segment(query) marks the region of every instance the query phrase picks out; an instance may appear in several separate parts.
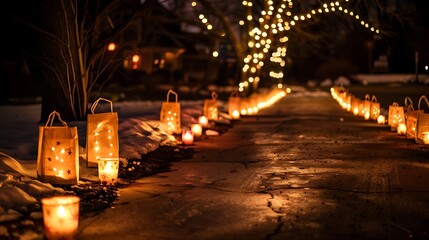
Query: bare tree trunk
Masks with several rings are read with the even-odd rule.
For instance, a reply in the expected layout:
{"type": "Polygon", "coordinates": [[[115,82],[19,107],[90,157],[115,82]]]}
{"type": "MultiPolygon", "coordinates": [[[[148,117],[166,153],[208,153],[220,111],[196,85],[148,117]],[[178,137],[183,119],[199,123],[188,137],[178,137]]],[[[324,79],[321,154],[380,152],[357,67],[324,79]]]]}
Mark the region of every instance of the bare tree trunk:
{"type": "Polygon", "coordinates": [[[103,20],[110,20],[110,15],[120,7],[124,5],[122,0],[99,1],[63,0],[44,0],[43,3],[42,26],[38,29],[42,37],[40,62],[42,66],[43,78],[42,109],[41,120],[45,121],[50,113],[55,110],[59,112],[64,120],[86,120],[88,105],[88,97],[94,86],[95,81],[107,70],[107,66],[111,63],[111,59],[106,62],[102,61],[105,51],[105,44],[116,37],[134,21],[146,16],[151,12],[156,0],[148,0],[143,4],[137,4],[127,18],[112,27],[111,31],[106,31],[101,34],[98,29],[103,20]]]}
{"type": "Polygon", "coordinates": [[[45,121],[50,113],[55,110],[59,112],[64,120],[85,120],[88,105],[87,94],[87,85],[85,67],[83,67],[81,62],[83,57],[80,54],[82,43],[78,41],[80,32],[76,31],[78,22],[77,15],[77,4],[75,0],[48,0],[43,2],[46,3],[43,16],[47,17],[43,20],[44,38],[41,39],[43,81],[41,121],[45,121]]]}

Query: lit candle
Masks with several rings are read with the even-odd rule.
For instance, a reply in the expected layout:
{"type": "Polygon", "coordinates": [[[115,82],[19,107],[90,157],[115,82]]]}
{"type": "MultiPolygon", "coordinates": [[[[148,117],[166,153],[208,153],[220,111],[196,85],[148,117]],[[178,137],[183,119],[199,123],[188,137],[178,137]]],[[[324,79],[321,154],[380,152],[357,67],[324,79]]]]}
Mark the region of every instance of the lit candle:
{"type": "Polygon", "coordinates": [[[365,120],[368,120],[370,117],[370,113],[369,112],[365,112],[364,116],[365,120]]]}
{"type": "Polygon", "coordinates": [[[80,198],[76,196],[53,196],[55,197],[45,198],[41,199],[44,224],[45,234],[48,240],[55,239],[75,239],[77,232],[78,228],[79,216],[79,206],[80,198]]]}
{"type": "Polygon", "coordinates": [[[111,185],[115,185],[118,181],[119,162],[119,158],[98,158],[98,171],[99,177],[101,184],[111,185]]]}
{"type": "Polygon", "coordinates": [[[202,134],[202,126],[199,124],[192,124],[191,126],[191,130],[195,137],[200,137],[202,134]]]}
{"type": "Polygon", "coordinates": [[[425,132],[421,133],[423,134],[423,140],[424,144],[429,144],[429,132],[425,132]]]}
{"type": "Polygon", "coordinates": [[[381,125],[384,125],[385,123],[385,119],[384,115],[379,115],[377,118],[377,123],[381,125]]]}
{"type": "Polygon", "coordinates": [[[232,118],[235,119],[239,119],[240,117],[240,112],[238,110],[234,110],[232,113],[232,118]]]}
{"type": "Polygon", "coordinates": [[[182,133],[182,141],[184,145],[192,145],[194,140],[194,136],[193,132],[188,130],[184,130],[182,133]]]}
{"type": "Polygon", "coordinates": [[[406,125],[404,123],[400,123],[399,125],[398,123],[397,132],[399,135],[405,135],[407,131],[406,125]]]}
{"type": "Polygon", "coordinates": [[[204,116],[200,116],[199,119],[199,125],[200,123],[202,127],[207,127],[208,125],[208,119],[204,116]]]}
{"type": "Polygon", "coordinates": [[[356,115],[358,115],[359,111],[359,110],[356,106],[353,110],[353,114],[356,115]]]}

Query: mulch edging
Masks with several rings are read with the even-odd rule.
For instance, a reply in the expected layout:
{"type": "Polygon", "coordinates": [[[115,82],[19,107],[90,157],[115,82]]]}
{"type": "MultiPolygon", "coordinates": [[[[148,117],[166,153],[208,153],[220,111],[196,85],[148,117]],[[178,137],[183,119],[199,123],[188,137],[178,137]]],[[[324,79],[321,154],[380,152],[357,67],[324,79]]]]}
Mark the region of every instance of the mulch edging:
{"type": "MultiPolygon", "coordinates": [[[[75,195],[81,198],[79,216],[93,216],[97,215],[108,208],[113,207],[119,196],[119,189],[126,187],[134,181],[141,178],[155,175],[162,172],[166,172],[170,171],[171,163],[186,159],[192,158],[195,148],[179,145],[175,146],[161,146],[149,153],[142,155],[141,159],[136,159],[128,160],[128,165],[120,164],[119,173],[120,182],[114,186],[105,186],[97,182],[92,181],[77,185],[65,186],[55,186],[66,190],[60,195],[75,195]]],[[[14,220],[0,222],[0,240],[6,239],[10,240],[27,239],[44,239],[44,227],[41,209],[40,199],[37,199],[38,203],[34,206],[24,208],[16,213],[21,215],[18,219],[14,220]]]]}
{"type": "Polygon", "coordinates": [[[80,216],[86,216],[95,215],[108,208],[113,206],[119,195],[119,189],[124,188],[136,180],[141,178],[155,175],[159,173],[171,171],[170,170],[171,163],[192,158],[194,152],[194,148],[180,145],[163,145],[150,152],[141,155],[141,159],[130,159],[125,163],[121,162],[119,168],[118,176],[120,181],[115,185],[102,185],[98,182],[90,181],[83,182],[83,184],[67,186],[57,186],[66,190],[65,195],[75,195],[80,197],[80,216]]]}
{"type": "MultiPolygon", "coordinates": [[[[121,163],[119,169],[119,181],[117,185],[111,186],[106,186],[102,185],[97,181],[85,181],[81,184],[68,186],[55,186],[66,190],[60,195],[75,195],[81,198],[79,216],[95,216],[108,208],[113,207],[119,196],[119,189],[124,188],[136,180],[141,178],[155,175],[159,173],[170,171],[171,163],[192,158],[194,151],[194,146],[172,145],[162,145],[153,151],[142,155],[140,159],[132,159],[127,161],[127,164],[121,163]]],[[[37,199],[38,203],[34,206],[24,208],[16,213],[22,215],[15,220],[6,220],[0,222],[0,240],[6,239],[10,240],[29,239],[44,239],[44,227],[41,209],[40,199],[37,199]]],[[[214,130],[221,134],[225,133],[232,125],[227,124],[218,124],[210,130],[214,130]]],[[[208,138],[204,135],[196,141],[208,138]]],[[[175,137],[180,140],[180,135],[175,137]]],[[[4,210],[0,208],[0,213],[4,210]]]]}

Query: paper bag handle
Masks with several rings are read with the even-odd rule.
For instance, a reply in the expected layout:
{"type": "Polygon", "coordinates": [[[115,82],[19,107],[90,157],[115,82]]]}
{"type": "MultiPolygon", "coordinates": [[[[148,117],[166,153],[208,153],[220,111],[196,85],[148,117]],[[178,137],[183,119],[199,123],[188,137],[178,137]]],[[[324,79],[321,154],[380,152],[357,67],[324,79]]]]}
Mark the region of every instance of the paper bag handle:
{"type": "Polygon", "coordinates": [[[94,114],[95,110],[95,109],[97,106],[100,100],[102,100],[110,103],[110,107],[112,114],[113,112],[113,105],[112,101],[104,98],[98,98],[93,104],[91,107],[91,109],[90,109],[92,114],[94,114]]]}
{"type": "Polygon", "coordinates": [[[372,95],[372,97],[371,101],[373,102],[377,102],[377,99],[375,95],[372,95]]]}
{"type": "Polygon", "coordinates": [[[399,107],[399,104],[397,102],[393,102],[392,105],[389,105],[395,108],[399,107]]]}
{"type": "Polygon", "coordinates": [[[409,105],[413,105],[413,102],[411,98],[407,96],[407,98],[406,96],[404,102],[405,100],[405,107],[407,107],[409,105]]]}
{"type": "Polygon", "coordinates": [[[365,95],[365,100],[370,100],[370,95],[368,94],[365,95]]]}
{"type": "Polygon", "coordinates": [[[426,96],[424,95],[422,95],[419,100],[418,105],[418,110],[420,110],[420,106],[422,98],[424,101],[425,99],[425,103],[426,101],[428,108],[429,106],[429,102],[426,96]]]}
{"type": "Polygon", "coordinates": [[[55,117],[56,116],[57,116],[59,120],[62,124],[64,126],[68,126],[67,123],[62,120],[59,113],[55,111],[53,111],[48,117],[47,121],[45,125],[46,128],[49,124],[49,127],[52,127],[55,117]]]}
{"type": "Polygon", "coordinates": [[[412,104],[411,104],[409,105],[408,105],[407,109],[407,113],[410,112],[416,111],[415,110],[412,104]]]}
{"type": "Polygon", "coordinates": [[[167,102],[169,102],[169,97],[170,93],[174,94],[175,96],[175,101],[177,104],[178,100],[178,94],[177,93],[170,89],[167,94],[167,102]]]}
{"type": "Polygon", "coordinates": [[[211,94],[213,100],[216,100],[218,98],[218,94],[217,96],[216,92],[213,91],[211,94]]]}

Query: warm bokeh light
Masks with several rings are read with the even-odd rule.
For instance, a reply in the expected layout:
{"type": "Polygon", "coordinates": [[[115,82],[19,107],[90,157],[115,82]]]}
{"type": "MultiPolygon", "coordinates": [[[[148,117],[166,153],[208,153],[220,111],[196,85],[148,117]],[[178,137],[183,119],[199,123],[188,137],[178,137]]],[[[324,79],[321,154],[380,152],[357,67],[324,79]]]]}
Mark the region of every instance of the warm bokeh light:
{"type": "Polygon", "coordinates": [[[139,62],[140,58],[140,56],[138,55],[133,55],[132,57],[132,61],[135,63],[139,62]]]}
{"type": "Polygon", "coordinates": [[[207,127],[209,123],[207,118],[204,116],[200,116],[198,120],[199,124],[203,127],[207,127]]]}
{"type": "Polygon", "coordinates": [[[398,123],[397,132],[399,135],[405,135],[407,131],[406,125],[404,123],[400,123],[399,125],[398,123]]]}
{"type": "Polygon", "coordinates": [[[423,143],[425,144],[429,144],[429,132],[425,132],[421,133],[423,134],[423,143]]]}
{"type": "Polygon", "coordinates": [[[364,118],[365,120],[369,120],[370,116],[370,113],[369,112],[365,112],[364,114],[364,118]]]}
{"type": "Polygon", "coordinates": [[[182,143],[185,145],[192,145],[194,141],[194,133],[192,131],[188,130],[184,130],[182,133],[182,143]]]}
{"type": "Polygon", "coordinates": [[[377,123],[381,125],[385,125],[386,120],[385,122],[385,116],[383,115],[379,115],[377,119],[377,123]]]}
{"type": "Polygon", "coordinates": [[[114,51],[116,48],[116,44],[114,43],[109,43],[107,49],[109,51],[114,51]]]}
{"type": "MultiPolygon", "coordinates": [[[[326,3],[319,9],[311,9],[298,15],[292,15],[294,5],[291,0],[281,0],[278,4],[271,0],[266,0],[259,16],[255,15],[251,9],[254,3],[250,0],[242,0],[242,5],[248,9],[246,19],[252,27],[247,33],[247,46],[252,55],[247,55],[241,60],[245,63],[242,69],[243,78],[248,80],[238,86],[238,92],[244,92],[249,86],[257,87],[259,81],[254,81],[260,74],[264,66],[271,66],[269,76],[278,82],[285,80],[285,75],[284,68],[287,67],[287,45],[289,38],[283,31],[288,31],[299,23],[314,17],[311,15],[322,14],[329,14],[333,12],[340,12],[356,20],[361,21],[362,25],[372,32],[379,33],[378,29],[361,19],[360,15],[348,10],[344,4],[338,1],[326,3]],[[270,57],[266,53],[273,53],[270,57]],[[267,64],[269,60],[271,64],[267,64]]],[[[212,30],[214,26],[209,23],[209,19],[202,14],[199,14],[199,18],[208,30],[212,30]]],[[[239,25],[243,26],[246,22],[243,20],[239,20],[239,25]]],[[[219,52],[212,52],[213,57],[218,57],[219,52]]],[[[342,104],[344,108],[348,104],[342,104]]],[[[193,1],[192,6],[195,6],[193,1]]],[[[364,113],[359,114],[364,116],[364,113]]]]}
{"type": "Polygon", "coordinates": [[[240,112],[238,110],[234,110],[232,113],[232,118],[235,119],[239,119],[240,117],[240,112]]]}
{"type": "Polygon", "coordinates": [[[193,133],[195,137],[200,137],[202,134],[202,128],[201,124],[192,124],[191,126],[191,130],[193,133]]]}

